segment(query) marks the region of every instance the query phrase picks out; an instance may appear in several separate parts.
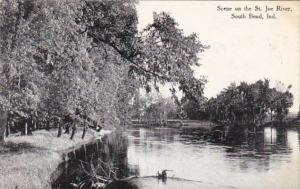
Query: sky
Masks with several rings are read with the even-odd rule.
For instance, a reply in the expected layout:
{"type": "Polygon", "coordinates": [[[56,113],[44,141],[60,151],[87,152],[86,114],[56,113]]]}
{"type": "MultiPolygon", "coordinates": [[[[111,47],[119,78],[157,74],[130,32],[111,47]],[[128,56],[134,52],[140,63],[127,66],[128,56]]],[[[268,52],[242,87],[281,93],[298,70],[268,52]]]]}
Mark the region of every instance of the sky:
{"type": "MultiPolygon", "coordinates": [[[[292,112],[299,110],[300,98],[299,88],[300,82],[300,18],[299,13],[300,5],[300,1],[279,2],[273,1],[266,2],[220,1],[140,1],[137,6],[139,21],[139,30],[152,22],[153,11],[160,12],[164,11],[170,14],[177,22],[186,35],[193,33],[197,33],[201,42],[211,47],[204,52],[199,54],[201,67],[195,67],[195,76],[204,75],[208,77],[208,82],[205,87],[205,96],[210,97],[216,96],[222,89],[226,87],[232,82],[236,82],[237,84],[241,81],[252,82],[266,78],[271,81],[271,86],[275,85],[276,81],[281,81],[287,86],[292,85],[291,91],[294,96],[294,105],[291,109],[292,112]],[[255,19],[230,19],[231,12],[217,11],[217,6],[226,7],[244,7],[245,5],[249,6],[274,7],[278,6],[287,7],[291,7],[292,12],[276,12],[277,19],[273,20],[265,19],[261,20],[255,19]]],[[[168,88],[163,88],[162,92],[166,95],[168,94],[168,88]]]]}

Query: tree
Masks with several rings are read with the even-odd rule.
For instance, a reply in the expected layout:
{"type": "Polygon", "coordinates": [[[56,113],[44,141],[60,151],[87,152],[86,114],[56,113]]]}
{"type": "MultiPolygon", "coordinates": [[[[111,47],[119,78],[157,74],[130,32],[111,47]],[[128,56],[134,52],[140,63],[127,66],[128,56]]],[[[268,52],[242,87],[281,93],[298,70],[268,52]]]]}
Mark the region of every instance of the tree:
{"type": "Polygon", "coordinates": [[[184,96],[181,100],[181,103],[183,107],[183,109],[186,114],[188,118],[188,119],[197,120],[207,120],[209,116],[207,112],[205,110],[205,103],[206,103],[208,99],[204,98],[203,97],[200,103],[200,100],[196,101],[192,99],[189,99],[185,97],[184,96]]]}
{"type": "Polygon", "coordinates": [[[166,13],[154,14],[153,23],[148,25],[141,33],[137,31],[137,15],[135,7],[135,1],[131,0],[104,1],[100,0],[93,1],[77,0],[71,2],[66,0],[59,1],[23,0],[2,0],[0,4],[0,49],[1,59],[0,63],[1,77],[1,109],[9,112],[9,116],[25,120],[25,124],[29,122],[46,122],[47,127],[51,125],[58,125],[59,129],[66,118],[73,124],[72,139],[74,135],[76,127],[82,125],[85,131],[88,120],[92,120],[105,128],[125,121],[123,114],[129,114],[126,104],[130,103],[134,91],[140,87],[145,87],[149,92],[152,87],[158,88],[158,84],[164,84],[169,82],[175,85],[188,97],[196,99],[202,95],[205,80],[194,78],[192,66],[198,66],[198,53],[204,51],[207,47],[201,44],[196,34],[186,36],[172,17],[166,13]],[[62,120],[54,124],[54,120],[62,120]]]}
{"type": "Polygon", "coordinates": [[[287,115],[289,111],[288,110],[293,104],[293,97],[291,93],[287,91],[286,92],[277,94],[274,106],[275,111],[276,115],[276,119],[282,122],[283,120],[287,115]]]}
{"type": "Polygon", "coordinates": [[[194,79],[192,66],[199,66],[198,59],[198,52],[202,52],[208,47],[201,44],[198,39],[196,34],[192,34],[188,36],[184,36],[183,31],[177,27],[178,25],[173,18],[164,12],[159,14],[154,13],[153,23],[147,26],[142,32],[138,33],[136,25],[137,21],[136,11],[132,2],[126,1],[124,8],[124,2],[120,1],[106,3],[102,1],[87,2],[83,9],[84,14],[81,21],[86,24],[86,29],[87,35],[92,38],[93,42],[92,48],[101,46],[112,49],[117,53],[130,65],[129,70],[129,74],[136,77],[147,90],[150,91],[152,83],[157,89],[158,83],[172,82],[179,84],[179,89],[188,95],[192,96],[196,93],[202,93],[204,85],[203,79],[194,79]],[[125,18],[120,20],[120,17],[125,18]]]}
{"type": "Polygon", "coordinates": [[[5,134],[6,122],[7,124],[6,120],[7,118],[6,111],[0,111],[0,142],[2,142],[4,140],[5,134]]]}
{"type": "Polygon", "coordinates": [[[142,103],[144,106],[141,110],[140,115],[141,113],[141,119],[146,122],[155,124],[160,126],[167,122],[168,119],[177,119],[178,117],[177,107],[174,101],[174,100],[169,97],[164,98],[160,93],[150,93],[145,97],[141,99],[142,103]]]}
{"type": "Polygon", "coordinates": [[[229,86],[222,91],[216,98],[210,98],[206,104],[206,110],[210,116],[210,120],[219,123],[224,124],[235,125],[252,124],[258,126],[264,124],[266,118],[269,113],[272,119],[274,111],[277,119],[282,121],[287,114],[289,109],[292,105],[293,101],[293,95],[288,91],[290,88],[289,86],[286,91],[282,92],[279,91],[274,88],[270,88],[269,84],[269,80],[259,80],[252,84],[248,84],[242,81],[238,86],[234,83],[229,86]]]}
{"type": "Polygon", "coordinates": [[[141,111],[139,106],[140,105],[136,104],[138,96],[137,96],[139,85],[137,81],[133,78],[129,76],[124,76],[124,80],[121,82],[117,92],[117,101],[115,104],[117,112],[117,116],[120,122],[121,127],[122,126],[127,126],[131,124],[131,120],[136,112],[137,115],[138,114],[139,119],[140,117],[141,111]]]}

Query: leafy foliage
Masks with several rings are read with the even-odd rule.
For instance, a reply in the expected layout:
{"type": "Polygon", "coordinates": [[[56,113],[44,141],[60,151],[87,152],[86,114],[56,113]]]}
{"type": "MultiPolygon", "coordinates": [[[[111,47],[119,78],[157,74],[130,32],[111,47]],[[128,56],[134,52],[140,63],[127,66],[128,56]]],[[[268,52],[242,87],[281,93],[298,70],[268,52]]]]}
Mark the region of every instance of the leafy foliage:
{"type": "Polygon", "coordinates": [[[248,84],[244,82],[240,83],[240,85],[232,84],[227,88],[222,91],[216,98],[211,98],[206,104],[206,111],[209,112],[210,119],[215,122],[226,124],[252,124],[259,125],[263,124],[268,114],[275,113],[278,120],[282,121],[288,112],[288,108],[292,106],[293,102],[293,98],[292,94],[288,90],[291,88],[289,87],[283,92],[276,90],[276,88],[270,88],[269,84],[269,80],[260,80],[252,84],[248,84]]]}
{"type": "Polygon", "coordinates": [[[63,0],[59,1],[29,0],[2,0],[0,4],[0,54],[1,88],[0,103],[1,109],[9,111],[12,119],[21,118],[26,120],[33,119],[37,122],[42,121],[61,120],[71,119],[75,125],[84,124],[88,121],[92,121],[104,127],[112,127],[119,124],[126,124],[131,110],[128,105],[139,87],[144,87],[150,91],[152,87],[158,88],[158,84],[169,82],[179,87],[187,97],[196,99],[202,95],[205,79],[196,79],[193,74],[192,66],[198,66],[198,53],[204,51],[207,47],[201,44],[195,33],[186,37],[174,19],[165,13],[154,13],[153,23],[147,26],[142,32],[138,32],[137,27],[138,20],[134,0],[124,0],[108,1],[100,0],[93,1],[77,0],[71,1],[63,0]]]}
{"type": "Polygon", "coordinates": [[[169,119],[177,119],[178,117],[177,107],[173,100],[169,97],[165,98],[160,95],[162,94],[156,94],[150,93],[145,97],[139,97],[139,98],[135,100],[139,102],[135,104],[134,103],[135,110],[133,118],[141,122],[144,122],[153,123],[157,125],[162,125],[162,123],[167,121],[169,119]]]}

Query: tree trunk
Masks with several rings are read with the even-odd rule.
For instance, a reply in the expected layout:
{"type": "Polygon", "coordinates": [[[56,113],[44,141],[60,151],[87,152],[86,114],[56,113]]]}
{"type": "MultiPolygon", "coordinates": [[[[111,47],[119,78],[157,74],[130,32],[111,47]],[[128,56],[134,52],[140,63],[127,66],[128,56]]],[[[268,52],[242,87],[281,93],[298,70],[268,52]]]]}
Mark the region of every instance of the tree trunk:
{"type": "Polygon", "coordinates": [[[28,122],[28,133],[26,134],[31,135],[32,135],[34,123],[33,124],[33,119],[30,119],[28,122]]]}
{"type": "Polygon", "coordinates": [[[6,137],[9,137],[10,135],[10,114],[7,115],[6,126],[6,137]]]}
{"type": "Polygon", "coordinates": [[[10,135],[10,124],[7,120],[6,131],[6,137],[9,137],[10,135]]]}
{"type": "Polygon", "coordinates": [[[50,129],[50,122],[51,121],[47,120],[46,125],[46,130],[49,131],[50,129]]]}
{"type": "Polygon", "coordinates": [[[82,139],[84,139],[86,132],[86,122],[84,122],[84,126],[82,135],[82,139]]]}
{"type": "Polygon", "coordinates": [[[62,128],[60,123],[58,123],[58,132],[57,137],[60,137],[62,133],[62,128]]]}
{"type": "Polygon", "coordinates": [[[0,111],[0,143],[4,141],[6,128],[7,120],[7,113],[5,111],[1,110],[0,111]]]}
{"type": "Polygon", "coordinates": [[[65,132],[63,133],[68,134],[70,133],[70,123],[67,123],[65,128],[65,132]]]}
{"type": "Polygon", "coordinates": [[[40,123],[41,122],[37,121],[35,123],[35,130],[39,130],[40,128],[40,123]]]}
{"type": "Polygon", "coordinates": [[[72,131],[70,139],[72,140],[74,137],[76,130],[76,124],[74,123],[72,127],[72,131]]]}

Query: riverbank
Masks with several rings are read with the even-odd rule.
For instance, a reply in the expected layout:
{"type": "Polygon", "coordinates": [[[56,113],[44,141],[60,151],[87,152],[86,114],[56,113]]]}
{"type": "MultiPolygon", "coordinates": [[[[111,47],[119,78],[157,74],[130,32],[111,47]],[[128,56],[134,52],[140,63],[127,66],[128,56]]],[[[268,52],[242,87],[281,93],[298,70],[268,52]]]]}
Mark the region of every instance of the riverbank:
{"type": "Polygon", "coordinates": [[[27,136],[15,136],[7,138],[5,142],[0,147],[0,188],[7,189],[51,189],[51,175],[56,169],[59,164],[62,160],[62,154],[69,149],[72,149],[99,138],[107,132],[105,131],[97,132],[92,130],[88,130],[84,139],[81,138],[81,132],[79,129],[73,140],[69,139],[70,135],[64,134],[59,138],[57,138],[57,130],[49,131],[41,130],[33,133],[33,135],[27,136]]]}

